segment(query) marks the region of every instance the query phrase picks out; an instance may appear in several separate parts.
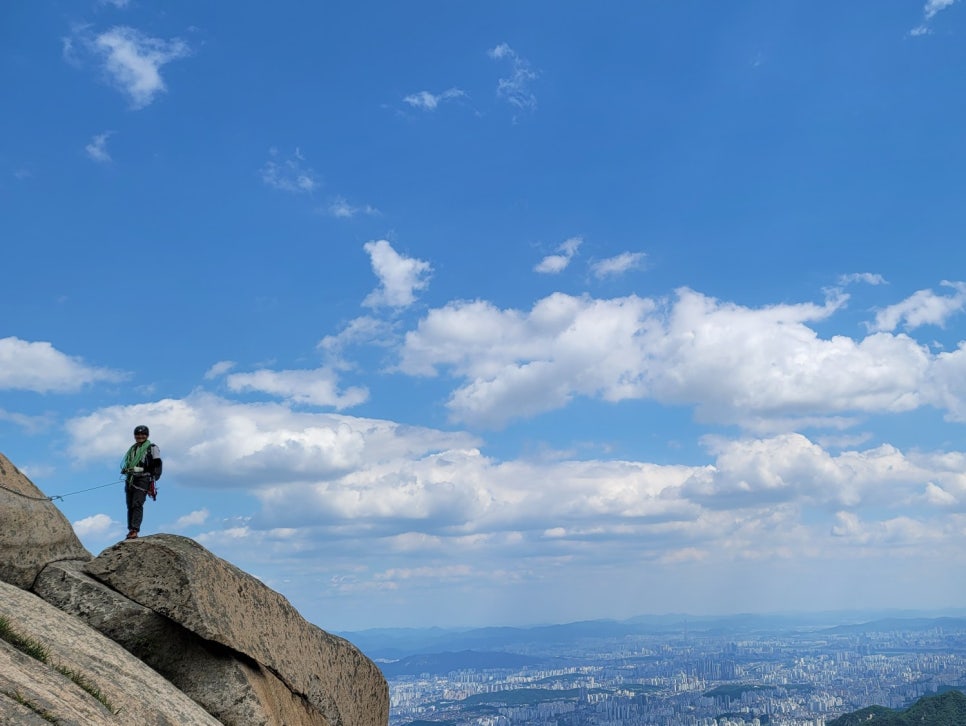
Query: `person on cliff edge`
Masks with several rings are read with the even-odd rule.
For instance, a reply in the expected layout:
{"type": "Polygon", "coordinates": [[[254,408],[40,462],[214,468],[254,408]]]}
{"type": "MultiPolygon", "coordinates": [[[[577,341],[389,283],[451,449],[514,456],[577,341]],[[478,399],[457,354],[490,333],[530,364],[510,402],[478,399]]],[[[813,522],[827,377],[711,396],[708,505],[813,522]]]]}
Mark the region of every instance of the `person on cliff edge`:
{"type": "Polygon", "coordinates": [[[126,539],[137,539],[143,517],[143,507],[148,495],[155,501],[157,494],[155,483],[162,475],[162,462],[159,447],[148,440],[149,430],[147,426],[139,425],[134,428],[135,443],[128,449],[122,461],[121,471],[125,476],[125,490],[128,532],[126,539]]]}

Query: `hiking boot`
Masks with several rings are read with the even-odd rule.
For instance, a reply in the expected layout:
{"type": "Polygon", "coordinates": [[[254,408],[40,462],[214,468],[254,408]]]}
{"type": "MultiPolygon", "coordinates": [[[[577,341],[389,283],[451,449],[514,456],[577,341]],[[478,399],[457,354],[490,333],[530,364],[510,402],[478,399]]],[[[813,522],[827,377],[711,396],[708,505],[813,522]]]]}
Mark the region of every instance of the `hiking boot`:
{"type": "Polygon", "coordinates": [[[138,537],[138,531],[136,530],[132,530],[127,534],[126,539],[133,539],[138,537]]]}

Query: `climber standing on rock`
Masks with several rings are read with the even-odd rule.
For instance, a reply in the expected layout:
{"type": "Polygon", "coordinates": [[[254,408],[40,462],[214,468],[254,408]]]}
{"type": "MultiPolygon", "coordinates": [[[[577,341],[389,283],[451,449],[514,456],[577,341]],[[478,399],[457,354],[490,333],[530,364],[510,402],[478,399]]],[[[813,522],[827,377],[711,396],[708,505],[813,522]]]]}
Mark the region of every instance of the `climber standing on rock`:
{"type": "Polygon", "coordinates": [[[148,495],[155,501],[157,494],[155,483],[162,473],[162,463],[159,447],[148,440],[149,430],[147,426],[139,425],[134,429],[135,442],[127,451],[121,465],[121,471],[126,476],[125,485],[128,532],[126,539],[137,539],[143,516],[143,506],[148,495]]]}

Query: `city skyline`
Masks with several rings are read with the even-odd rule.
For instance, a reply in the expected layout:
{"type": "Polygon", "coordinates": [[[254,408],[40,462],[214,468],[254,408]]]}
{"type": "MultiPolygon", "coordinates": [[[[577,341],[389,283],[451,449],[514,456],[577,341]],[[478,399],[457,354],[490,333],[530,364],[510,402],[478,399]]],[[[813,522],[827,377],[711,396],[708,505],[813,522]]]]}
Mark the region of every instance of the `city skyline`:
{"type": "Polygon", "coordinates": [[[157,502],[148,502],[142,531],[184,534],[264,581],[324,629],[540,624],[674,612],[709,614],[886,608],[938,611],[963,607],[966,585],[951,574],[966,564],[966,270],[962,126],[966,5],[952,0],[853,3],[832,9],[805,2],[618,4],[592,8],[576,3],[277,5],[224,8],[133,0],[44,1],[4,8],[3,86],[10,110],[0,122],[0,236],[5,240],[0,298],[0,450],[58,504],[90,551],[99,552],[126,533],[118,467],[135,425],[147,424],[166,464],[157,502]]]}

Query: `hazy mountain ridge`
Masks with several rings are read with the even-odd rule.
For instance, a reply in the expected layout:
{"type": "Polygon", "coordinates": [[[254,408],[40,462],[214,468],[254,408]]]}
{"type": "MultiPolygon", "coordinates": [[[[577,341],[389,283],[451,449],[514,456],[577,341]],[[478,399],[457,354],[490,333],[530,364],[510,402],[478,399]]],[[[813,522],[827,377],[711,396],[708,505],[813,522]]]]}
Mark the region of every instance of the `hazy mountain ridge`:
{"type": "Polygon", "coordinates": [[[742,614],[723,616],[694,616],[682,614],[643,615],[624,620],[590,620],[561,624],[521,627],[445,628],[381,628],[336,633],[351,641],[371,658],[393,661],[415,655],[462,651],[502,651],[517,652],[592,639],[618,639],[633,635],[677,634],[682,637],[775,632],[797,629],[834,633],[888,632],[896,629],[925,630],[966,626],[966,617],[959,617],[959,611],[936,613],[891,611],[840,611],[782,614],[742,614]]]}

